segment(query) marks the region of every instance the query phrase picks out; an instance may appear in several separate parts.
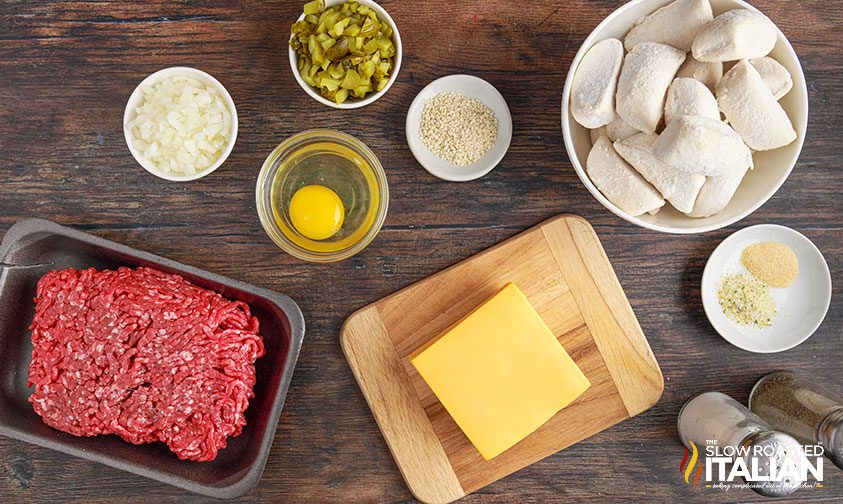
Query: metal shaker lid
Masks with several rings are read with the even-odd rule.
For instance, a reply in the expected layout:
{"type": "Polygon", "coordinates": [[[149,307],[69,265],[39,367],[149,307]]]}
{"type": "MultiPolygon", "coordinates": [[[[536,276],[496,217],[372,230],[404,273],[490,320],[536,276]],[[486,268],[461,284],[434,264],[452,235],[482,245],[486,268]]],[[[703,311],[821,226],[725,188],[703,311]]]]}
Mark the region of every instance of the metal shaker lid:
{"type": "Polygon", "coordinates": [[[823,420],[818,427],[817,440],[823,447],[826,455],[838,468],[843,469],[843,407],[842,407],[828,414],[823,420]]]}
{"type": "MultiPolygon", "coordinates": [[[[747,448],[746,454],[742,457],[748,468],[753,466],[753,459],[757,459],[758,475],[767,476],[771,474],[772,465],[775,464],[776,473],[780,472],[786,459],[792,460],[798,468],[802,463],[805,457],[802,445],[794,438],[781,432],[768,431],[749,435],[740,445],[747,448]],[[779,455],[772,458],[763,454],[775,453],[779,455]]],[[[803,482],[799,479],[785,478],[780,481],[747,482],[752,489],[763,496],[772,497],[782,497],[790,495],[800,487],[803,482]]]]}

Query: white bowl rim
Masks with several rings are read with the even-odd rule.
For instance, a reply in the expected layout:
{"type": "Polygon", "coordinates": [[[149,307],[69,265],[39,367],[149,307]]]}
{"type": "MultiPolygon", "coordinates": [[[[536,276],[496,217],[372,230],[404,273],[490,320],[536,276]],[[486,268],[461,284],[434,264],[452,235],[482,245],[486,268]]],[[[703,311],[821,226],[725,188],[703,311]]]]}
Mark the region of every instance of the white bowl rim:
{"type": "MultiPolygon", "coordinates": [[[[377,3],[371,0],[354,0],[359,4],[367,6],[375,10],[380,18],[388,23],[393,31],[393,39],[396,49],[394,71],[386,86],[380,91],[376,92],[361,100],[348,101],[342,104],[338,104],[323,97],[301,78],[297,66],[297,56],[293,48],[288,46],[288,52],[291,69],[294,76],[299,85],[316,101],[333,108],[347,110],[361,108],[374,102],[386,94],[395,82],[400,71],[403,58],[403,49],[401,37],[396,23],[387,11],[377,3]]],[[[325,0],[326,8],[347,2],[349,0],[325,0]]],[[[304,13],[297,18],[297,22],[304,19],[304,13]]]]}
{"type": "Polygon", "coordinates": [[[232,151],[238,135],[238,117],[235,104],[227,89],[213,76],[201,70],[192,67],[180,66],[174,66],[161,69],[149,75],[138,84],[128,99],[123,118],[123,124],[124,136],[128,147],[135,160],[148,172],[158,177],[169,181],[184,182],[196,180],[206,176],[217,170],[227,159],[232,151]],[[132,145],[132,136],[127,126],[136,104],[141,98],[143,87],[173,75],[197,76],[211,83],[220,93],[230,110],[232,117],[232,127],[230,136],[226,147],[215,163],[206,169],[195,174],[182,176],[170,174],[159,170],[132,145]]]}
{"type": "MultiPolygon", "coordinates": [[[[648,0],[632,0],[611,13],[589,34],[576,54],[569,68],[563,92],[561,121],[565,146],[570,162],[578,176],[591,194],[606,208],[619,217],[635,225],[659,232],[684,235],[705,233],[723,228],[739,222],[756,211],[774,196],[790,176],[801,154],[807,132],[808,120],[810,110],[804,69],[794,48],[780,28],[776,25],[778,40],[783,42],[785,48],[798,64],[799,73],[793,78],[805,83],[805,91],[801,97],[805,110],[804,119],[794,126],[798,133],[796,154],[779,182],[762,198],[742,212],[722,222],[686,228],[678,228],[650,222],[626,213],[608,200],[591,181],[581,164],[574,148],[569,117],[570,94],[575,71],[584,55],[593,45],[598,33],[622,14],[648,0]]],[[[743,8],[759,12],[760,10],[743,0],[728,0],[738,4],[743,8]]]]}
{"type": "Polygon", "coordinates": [[[760,224],[743,228],[729,235],[716,247],[707,260],[703,272],[700,284],[702,305],[710,325],[724,340],[736,347],[749,352],[763,354],[769,354],[783,352],[795,348],[809,339],[823,323],[828,313],[833,295],[833,284],[830,271],[825,257],[813,241],[800,232],[787,226],[775,224],[760,224]],[[734,338],[722,332],[718,326],[713,323],[711,312],[716,307],[710,306],[704,293],[704,288],[707,278],[713,273],[710,269],[711,258],[730,243],[745,234],[760,229],[778,229],[796,236],[810,247],[818,256],[822,267],[828,280],[828,294],[823,314],[807,333],[799,339],[784,347],[769,349],[760,349],[748,348],[742,345],[734,338]]]}
{"type": "MultiPolygon", "coordinates": [[[[511,143],[514,128],[509,107],[504,97],[496,87],[484,79],[470,74],[451,74],[436,79],[428,84],[418,93],[409,107],[405,121],[405,134],[408,145],[417,162],[432,175],[440,179],[452,182],[467,182],[479,179],[488,174],[498,166],[507,154],[511,143]],[[481,85],[488,88],[500,99],[503,104],[505,114],[503,118],[498,118],[500,124],[508,124],[509,134],[505,141],[505,145],[502,151],[481,168],[474,171],[467,172],[463,175],[451,175],[432,168],[423,159],[423,154],[417,150],[415,143],[411,139],[411,131],[418,129],[418,125],[411,124],[412,111],[420,107],[421,97],[428,89],[452,80],[465,79],[476,81],[481,85]]],[[[459,93],[459,89],[454,91],[459,93]]]]}

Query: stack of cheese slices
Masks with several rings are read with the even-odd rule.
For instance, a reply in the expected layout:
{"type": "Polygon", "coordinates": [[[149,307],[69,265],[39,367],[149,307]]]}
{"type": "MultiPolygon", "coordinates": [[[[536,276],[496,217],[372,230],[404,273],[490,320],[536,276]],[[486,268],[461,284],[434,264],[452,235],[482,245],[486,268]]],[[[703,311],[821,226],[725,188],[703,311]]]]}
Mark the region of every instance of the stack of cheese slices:
{"type": "Polygon", "coordinates": [[[782,148],[798,138],[788,115],[778,102],[793,87],[792,77],[780,63],[768,56],[777,43],[777,30],[773,22],[759,12],[741,9],[730,10],[714,18],[709,0],[676,0],[636,22],[623,41],[608,39],[593,45],[582,59],[574,75],[571,96],[571,113],[578,123],[591,130],[592,148],[587,160],[587,172],[594,185],[615,205],[632,216],[658,212],[667,202],[687,216],[702,218],[717,214],[727,206],[749,169],[754,169],[753,152],[782,148]]]}

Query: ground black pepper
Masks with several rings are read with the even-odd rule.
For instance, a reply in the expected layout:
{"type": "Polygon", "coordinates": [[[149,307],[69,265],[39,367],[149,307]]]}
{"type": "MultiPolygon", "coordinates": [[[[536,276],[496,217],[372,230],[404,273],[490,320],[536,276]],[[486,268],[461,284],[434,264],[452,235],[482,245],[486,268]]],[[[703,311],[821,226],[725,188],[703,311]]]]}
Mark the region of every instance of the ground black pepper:
{"type": "Polygon", "coordinates": [[[843,415],[843,399],[829,392],[818,385],[791,372],[779,371],[763,377],[753,388],[750,398],[750,409],[774,428],[792,435],[805,444],[822,444],[827,454],[836,464],[841,465],[840,443],[837,439],[843,415]]]}

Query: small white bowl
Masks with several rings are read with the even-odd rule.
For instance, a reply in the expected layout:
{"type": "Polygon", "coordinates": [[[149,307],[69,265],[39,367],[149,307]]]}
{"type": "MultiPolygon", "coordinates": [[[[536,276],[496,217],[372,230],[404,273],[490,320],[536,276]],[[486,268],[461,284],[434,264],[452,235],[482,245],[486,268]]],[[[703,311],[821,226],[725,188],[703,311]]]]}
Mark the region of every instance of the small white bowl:
{"type": "Polygon", "coordinates": [[[772,353],[784,351],[795,347],[809,338],[821,324],[829,308],[832,294],[831,276],[826,262],[822,254],[810,240],[795,230],[780,225],[759,225],[746,228],[731,235],[718,246],[709,258],[702,277],[701,292],[703,307],[708,318],[715,330],[731,344],[747,351],[758,353],[772,353]],[[741,263],[741,255],[746,247],[755,243],[773,241],[788,245],[795,253],[799,262],[799,274],[793,285],[785,289],[770,289],[779,311],[770,327],[761,328],[736,324],[724,314],[717,298],[718,283],[723,276],[738,273],[750,274],[741,263]]]}
{"type": "MultiPolygon", "coordinates": [[[[386,22],[391,28],[393,32],[393,40],[396,50],[394,58],[394,69],[391,77],[386,86],[380,91],[373,93],[361,100],[349,98],[346,102],[339,104],[325,98],[314,88],[305,82],[300,76],[297,65],[298,57],[292,46],[288,48],[290,65],[294,76],[299,85],[315,100],[327,106],[339,109],[356,109],[373,103],[385,94],[392,86],[396,80],[401,67],[403,56],[403,48],[401,38],[396,24],[393,19],[383,7],[371,0],[356,0],[358,4],[367,6],[376,11],[379,19],[386,22]]],[[[346,2],[348,0],[325,0],[326,8],[346,2]]],[[[296,21],[302,21],[306,15],[302,14],[296,21]]]]}
{"type": "Polygon", "coordinates": [[[226,88],[216,79],[207,73],[194,68],[186,67],[170,67],[158,71],[145,78],[135,89],[128,100],[123,119],[124,134],[127,145],[135,160],[145,169],[152,174],[165,180],[181,182],[196,180],[213,172],[221,166],[229,156],[237,139],[238,129],[238,117],[234,102],[226,88]],[[131,131],[126,125],[136,117],[136,109],[141,103],[144,97],[142,89],[174,76],[187,76],[198,80],[207,86],[213,87],[219,92],[226,104],[232,116],[231,132],[226,146],[222,153],[215,163],[206,169],[191,175],[176,175],[160,170],[150,161],[143,156],[133,145],[131,131]]]}
{"type": "Polygon", "coordinates": [[[498,90],[485,80],[469,75],[450,75],[436,80],[429,84],[416,96],[409,109],[406,120],[405,129],[407,141],[415,158],[428,172],[437,177],[448,181],[463,182],[477,179],[487,174],[497,166],[506,154],[511,142],[513,125],[510,112],[505,100],[498,90]],[[422,141],[420,135],[420,128],[422,115],[426,101],[443,92],[450,92],[473,98],[478,99],[493,111],[498,121],[498,134],[494,145],[483,157],[473,164],[465,166],[457,166],[439,157],[428,149],[422,141]]]}
{"type": "MultiPolygon", "coordinates": [[[[574,74],[585,53],[595,44],[609,38],[623,39],[636,20],[653,12],[673,0],[633,0],[615,11],[597,26],[585,41],[571,64],[564,89],[562,103],[562,126],[564,139],[569,158],[576,172],[588,190],[601,204],[618,216],[638,226],[666,233],[685,234],[703,233],[725,227],[739,221],[752,213],[769,200],[783,184],[795,166],[805,139],[808,117],[808,93],[804,74],[797,54],[783,33],[778,29],[778,42],[770,55],[788,69],[793,79],[793,88],[780,102],[790,118],[797,133],[797,140],[784,148],[755,154],[755,169],[747,175],[728,206],[719,214],[703,219],[690,218],[667,205],[656,215],[632,216],[622,210],[609,201],[590,180],[585,170],[586,161],[591,147],[589,131],[574,120],[569,110],[571,88],[574,74]]],[[[715,16],[732,9],[739,8],[758,10],[743,0],[710,0],[715,16]]]]}

